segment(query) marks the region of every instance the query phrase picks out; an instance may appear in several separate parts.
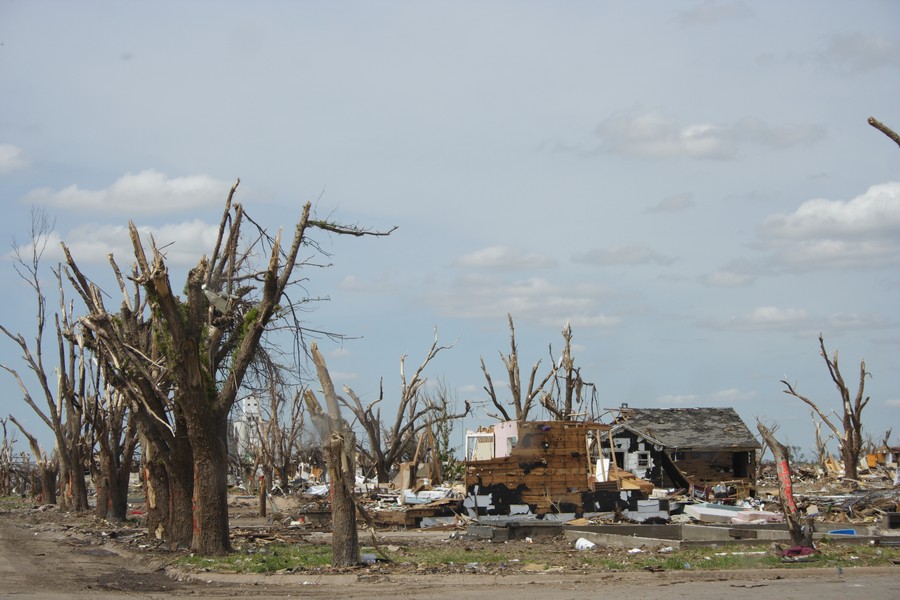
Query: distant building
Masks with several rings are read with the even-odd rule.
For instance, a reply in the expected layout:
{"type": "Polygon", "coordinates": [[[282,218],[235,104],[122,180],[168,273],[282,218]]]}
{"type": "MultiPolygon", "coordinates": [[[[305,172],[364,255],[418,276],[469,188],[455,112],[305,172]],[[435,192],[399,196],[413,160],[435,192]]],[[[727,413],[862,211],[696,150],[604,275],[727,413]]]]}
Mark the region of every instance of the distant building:
{"type": "Polygon", "coordinates": [[[236,447],[230,449],[230,453],[240,459],[254,455],[260,444],[259,431],[261,426],[259,403],[255,396],[244,397],[239,403],[240,407],[238,417],[231,424],[232,433],[231,438],[236,447]]]}

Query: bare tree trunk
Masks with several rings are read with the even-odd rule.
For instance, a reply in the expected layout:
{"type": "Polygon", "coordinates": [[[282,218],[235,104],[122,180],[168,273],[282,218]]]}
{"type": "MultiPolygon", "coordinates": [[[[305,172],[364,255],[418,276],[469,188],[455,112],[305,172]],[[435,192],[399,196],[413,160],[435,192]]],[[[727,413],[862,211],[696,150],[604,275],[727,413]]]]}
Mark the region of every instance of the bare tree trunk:
{"type": "Polygon", "coordinates": [[[149,535],[158,539],[166,539],[167,526],[170,522],[169,501],[170,495],[167,472],[162,460],[158,457],[156,448],[152,445],[142,445],[143,451],[142,473],[145,502],[146,525],[149,535]]]}
{"type": "Polygon", "coordinates": [[[54,462],[52,465],[47,465],[39,466],[40,479],[41,483],[41,499],[43,504],[57,504],[57,490],[59,469],[54,462]]]}
{"type": "Polygon", "coordinates": [[[110,497],[109,480],[107,474],[107,468],[101,464],[96,469],[92,469],[92,478],[94,482],[95,492],[95,506],[94,513],[97,518],[113,520],[109,518],[110,497]]]}
{"type": "Polygon", "coordinates": [[[329,472],[331,476],[332,524],[333,546],[332,565],[338,567],[353,566],[359,563],[359,544],[356,517],[356,507],[353,495],[355,486],[347,480],[355,481],[352,472],[352,462],[348,464],[348,454],[352,454],[355,445],[352,434],[347,429],[344,436],[332,434],[327,455],[329,472]]]}
{"type": "Polygon", "coordinates": [[[808,527],[804,528],[800,522],[800,516],[793,497],[791,473],[789,455],[789,449],[775,439],[771,431],[761,423],[757,421],[757,427],[761,435],[766,441],[774,456],[779,483],[779,503],[788,525],[792,545],[802,547],[812,547],[812,534],[811,519],[808,527]]]}
{"type": "Polygon", "coordinates": [[[311,390],[307,389],[305,398],[310,416],[327,446],[326,459],[331,482],[333,567],[344,567],[356,565],[359,561],[359,543],[356,519],[356,505],[353,497],[355,485],[355,468],[353,457],[355,446],[355,436],[341,417],[339,403],[324,357],[313,342],[311,352],[328,409],[327,415],[311,390]]]}
{"type": "Polygon", "coordinates": [[[232,551],[229,536],[227,492],[227,445],[225,439],[216,434],[227,430],[227,415],[217,411],[210,411],[206,425],[199,429],[192,427],[192,445],[194,460],[194,533],[191,548],[206,555],[224,554],[232,551]]]}
{"type": "MultiPolygon", "coordinates": [[[[41,484],[42,504],[57,504],[57,486],[60,467],[55,455],[48,457],[41,447],[36,437],[27,431],[15,417],[9,416],[10,419],[18,428],[27,439],[38,468],[41,484]]],[[[32,489],[34,492],[34,485],[32,489]]]]}

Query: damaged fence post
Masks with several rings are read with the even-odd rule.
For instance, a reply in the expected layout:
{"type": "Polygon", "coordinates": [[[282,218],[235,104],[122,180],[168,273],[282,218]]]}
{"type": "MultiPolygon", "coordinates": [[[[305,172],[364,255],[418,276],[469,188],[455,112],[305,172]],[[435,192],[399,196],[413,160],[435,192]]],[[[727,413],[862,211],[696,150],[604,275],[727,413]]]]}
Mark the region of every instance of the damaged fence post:
{"type": "Polygon", "coordinates": [[[266,517],[267,513],[266,498],[266,487],[265,480],[264,476],[260,475],[259,480],[259,517],[266,517]]]}

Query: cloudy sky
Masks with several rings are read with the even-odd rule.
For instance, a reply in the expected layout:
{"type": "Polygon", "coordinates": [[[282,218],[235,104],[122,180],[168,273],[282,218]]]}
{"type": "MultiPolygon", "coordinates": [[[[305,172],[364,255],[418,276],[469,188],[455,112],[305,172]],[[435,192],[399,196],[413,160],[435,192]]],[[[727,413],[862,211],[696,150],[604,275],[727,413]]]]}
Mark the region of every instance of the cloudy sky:
{"type": "MultiPolygon", "coordinates": [[[[128,264],[127,222],[131,219],[168,246],[173,267],[185,269],[210,250],[226,189],[240,176],[238,199],[256,220],[273,229],[293,226],[306,200],[322,216],[381,229],[400,226],[388,239],[322,239],[333,267],[308,273],[310,294],[332,299],[309,316],[311,326],[355,337],[341,345],[321,340],[338,384],[349,384],[363,399],[374,400],[382,377],[388,398],[399,389],[399,357],[408,355],[409,370],[420,363],[437,330],[442,344],[455,344],[432,363],[428,373],[476,404],[485,400],[481,356],[499,382],[504,374],[499,352],[508,350],[507,312],[513,314],[524,368],[559,351],[563,324],[573,325],[576,363],[598,390],[600,407],[734,406],[751,427],[755,418],[779,422],[785,441],[810,448],[813,430],[806,406],[782,393],[784,377],[823,406],[837,407],[839,399],[817,348],[820,331],[854,387],[861,359],[870,372],[865,420],[874,436],[900,424],[900,148],[866,123],[871,115],[900,131],[899,3],[888,0],[786,2],[711,0],[675,2],[208,2],[61,2],[0,0],[0,194],[4,209],[0,234],[5,244],[27,243],[32,206],[46,209],[84,269],[101,281],[109,251],[128,264]]],[[[3,324],[32,338],[33,300],[6,253],[0,272],[3,324]]],[[[28,416],[14,381],[3,376],[3,413],[28,416]]],[[[0,345],[1,361],[24,370],[11,341],[0,345]]],[[[48,269],[60,258],[54,243],[44,258],[48,269]]]]}

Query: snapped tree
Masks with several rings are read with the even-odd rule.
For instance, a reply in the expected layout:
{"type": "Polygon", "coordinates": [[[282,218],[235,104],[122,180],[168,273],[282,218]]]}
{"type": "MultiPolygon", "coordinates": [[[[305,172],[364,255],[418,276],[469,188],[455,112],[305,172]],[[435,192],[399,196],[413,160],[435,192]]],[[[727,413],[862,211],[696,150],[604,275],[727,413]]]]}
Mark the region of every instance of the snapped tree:
{"type": "Polygon", "coordinates": [[[0,324],[0,330],[21,349],[23,361],[36,379],[45,407],[41,407],[16,369],[4,364],[0,366],[15,378],[22,392],[24,401],[55,435],[56,451],[49,453],[38,447],[36,436],[26,431],[19,421],[14,421],[28,439],[41,470],[46,503],[60,500],[49,487],[59,472],[65,489],[60,503],[66,508],[77,511],[88,510],[88,497],[84,471],[91,454],[89,423],[85,422],[83,410],[85,386],[84,355],[78,351],[74,343],[65,339],[63,332],[69,327],[71,308],[65,301],[59,270],[55,273],[59,288],[59,312],[54,315],[56,338],[56,360],[52,367],[44,363],[44,333],[47,322],[47,308],[40,277],[40,262],[53,226],[45,212],[33,211],[31,217],[31,241],[27,250],[14,246],[15,264],[18,275],[33,289],[37,309],[34,341],[30,344],[21,333],[14,333],[0,324]],[[52,464],[54,460],[59,462],[57,468],[52,464]]]}
{"type": "Polygon", "coordinates": [[[202,257],[187,275],[183,298],[174,294],[164,253],[151,237],[147,246],[133,222],[128,223],[136,265],[133,277],[148,299],[158,356],[141,356],[133,351],[121,357],[120,365],[140,361],[144,371],[162,370],[170,383],[167,400],[176,419],[183,419],[183,430],[193,456],[193,527],[191,549],[206,556],[230,551],[227,504],[227,420],[245,376],[256,356],[268,327],[279,320],[292,318],[298,337],[302,328],[290,290],[297,284],[299,267],[310,263],[299,256],[301,249],[317,247],[307,236],[310,229],[357,236],[387,235],[391,232],[373,232],[310,218],[311,203],[304,204],[289,245],[282,246],[281,231],[273,237],[246,215],[241,204],[232,202],[239,180],[228,195],[211,255],[202,257]],[[253,258],[268,255],[265,265],[255,265],[253,258]]]}
{"type": "Polygon", "coordinates": [[[557,372],[553,364],[540,381],[536,380],[541,361],[539,360],[532,366],[527,387],[523,389],[519,363],[518,348],[515,336],[515,329],[512,314],[507,314],[510,332],[510,354],[504,355],[501,351],[500,356],[506,370],[510,396],[507,402],[499,398],[490,374],[487,369],[484,359],[481,357],[481,368],[486,380],[486,384],[484,388],[497,412],[487,416],[503,421],[509,421],[514,420],[520,423],[527,421],[532,410],[542,394],[547,394],[544,388],[557,372]],[[509,408],[513,409],[510,414],[509,408]]]}
{"type": "Polygon", "coordinates": [[[467,403],[462,413],[452,414],[446,411],[446,407],[429,401],[427,394],[423,394],[423,388],[428,380],[423,374],[427,366],[441,351],[453,347],[440,345],[436,329],[434,339],[425,358],[408,381],[405,370],[406,355],[400,357],[400,370],[401,390],[397,409],[393,422],[389,424],[383,421],[379,404],[383,399],[383,385],[381,386],[378,399],[365,406],[355,392],[346,385],[343,389],[352,401],[339,397],[340,402],[351,411],[364,431],[368,443],[359,447],[361,453],[374,467],[378,483],[387,483],[392,468],[400,461],[407,459],[416,445],[416,438],[433,426],[439,419],[452,420],[464,417],[470,411],[467,403]]]}
{"type": "Polygon", "coordinates": [[[795,385],[785,380],[780,381],[786,388],[783,392],[797,398],[812,408],[822,421],[834,434],[838,441],[840,454],[844,464],[844,478],[851,481],[857,481],[857,469],[862,449],[862,413],[870,398],[864,395],[865,379],[868,374],[865,367],[865,361],[860,362],[858,387],[855,396],[851,398],[851,393],[839,369],[837,351],[830,357],[827,351],[821,333],[819,337],[820,354],[824,359],[831,378],[837,389],[841,398],[842,415],[839,416],[841,428],[836,425],[833,418],[838,416],[835,411],[825,412],[813,401],[796,390],[795,385]]]}

